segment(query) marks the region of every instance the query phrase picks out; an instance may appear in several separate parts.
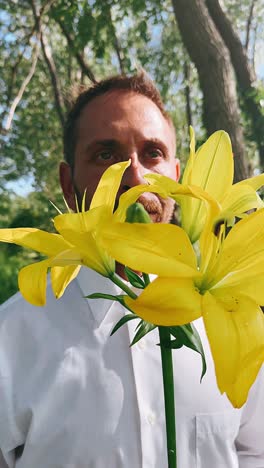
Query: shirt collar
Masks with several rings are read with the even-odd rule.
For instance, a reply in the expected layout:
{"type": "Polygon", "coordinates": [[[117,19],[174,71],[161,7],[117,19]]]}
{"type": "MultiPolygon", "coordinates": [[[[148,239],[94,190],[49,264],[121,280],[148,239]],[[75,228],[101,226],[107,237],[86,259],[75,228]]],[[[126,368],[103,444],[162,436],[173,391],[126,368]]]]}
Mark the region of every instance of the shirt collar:
{"type": "MultiPolygon", "coordinates": [[[[86,267],[82,267],[78,275],[77,280],[82,293],[84,297],[93,293],[101,293],[113,295],[118,295],[123,293],[118,286],[113,283],[107,278],[102,276],[96,272],[86,267]]],[[[102,298],[98,299],[94,299],[86,298],[88,302],[91,311],[96,322],[99,327],[113,303],[111,300],[102,298]]]]}
{"type": "MultiPolygon", "coordinates": [[[[120,288],[109,279],[86,267],[82,267],[77,277],[77,280],[83,296],[87,296],[93,293],[101,293],[113,295],[119,295],[124,293],[120,288]]],[[[113,304],[113,302],[109,299],[102,299],[104,298],[94,299],[86,298],[94,318],[99,328],[113,304]]],[[[138,296],[143,290],[134,287],[129,283],[123,279],[121,280],[128,285],[138,296]]],[[[150,280],[153,281],[158,275],[150,274],[150,280]]],[[[116,308],[119,309],[123,309],[122,306],[116,308]]],[[[117,305],[121,305],[116,302],[114,302],[117,305]]]]}

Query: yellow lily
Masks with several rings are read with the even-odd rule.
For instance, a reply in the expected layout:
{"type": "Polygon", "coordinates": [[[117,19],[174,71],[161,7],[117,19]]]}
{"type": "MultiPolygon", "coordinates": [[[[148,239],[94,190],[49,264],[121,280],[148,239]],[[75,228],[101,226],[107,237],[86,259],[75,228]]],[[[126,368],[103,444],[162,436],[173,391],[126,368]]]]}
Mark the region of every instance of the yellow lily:
{"type": "MultiPolygon", "coordinates": [[[[81,265],[87,266],[105,276],[110,276],[115,270],[115,262],[96,240],[96,232],[102,223],[107,221],[108,217],[112,216],[117,192],[124,172],[131,162],[127,161],[112,166],[106,170],[102,177],[92,200],[90,210],[84,213],[84,200],[81,212],[63,214],[55,217],[54,222],[56,229],[61,234],[48,233],[39,229],[31,228],[0,229],[0,241],[15,244],[32,249],[47,256],[45,260],[29,265],[20,270],[18,278],[19,289],[26,300],[34,305],[40,306],[46,303],[47,270],[51,267],[51,281],[54,294],[56,298],[61,297],[69,283],[77,276],[81,265]]],[[[144,190],[142,185],[138,190],[139,195],[134,191],[132,199],[132,204],[144,190]]]]}
{"type": "MultiPolygon", "coordinates": [[[[104,276],[111,277],[115,270],[115,262],[101,246],[97,234],[103,224],[112,218],[117,194],[124,172],[130,164],[130,160],[110,166],[102,176],[92,200],[89,211],[85,211],[85,200],[84,198],[81,212],[63,214],[55,217],[54,224],[59,234],[48,233],[39,229],[29,228],[0,229],[0,241],[12,243],[35,250],[47,256],[45,260],[27,266],[20,270],[18,278],[19,289],[26,300],[34,305],[40,306],[46,304],[46,294],[47,274],[49,267],[51,271],[51,283],[55,297],[60,298],[68,285],[77,275],[81,265],[88,266],[104,276]]],[[[136,201],[141,194],[146,191],[154,191],[166,197],[162,187],[152,188],[147,185],[139,185],[123,195],[118,211],[114,215],[114,219],[124,222],[127,207],[136,201]]],[[[184,187],[180,193],[184,193],[184,187]]]]}
{"type": "MultiPolygon", "coordinates": [[[[256,192],[264,183],[264,174],[244,180],[233,185],[234,166],[232,148],[229,136],[225,131],[216,131],[195,153],[195,137],[193,129],[190,127],[190,156],[185,169],[182,180],[182,184],[192,185],[200,187],[214,198],[219,204],[221,208],[219,217],[226,219],[232,224],[235,216],[242,217],[250,209],[264,207],[263,203],[256,192]]],[[[203,202],[199,199],[182,197],[177,197],[177,201],[181,207],[181,225],[188,234],[193,244],[197,241],[201,234],[205,220],[206,214],[206,208],[203,202]]],[[[172,196],[174,184],[158,175],[151,175],[146,176],[146,180],[155,185],[157,183],[167,189],[167,196],[172,196]]]]}
{"type": "Polygon", "coordinates": [[[56,257],[62,254],[78,258],[78,254],[70,244],[59,235],[54,233],[50,233],[34,228],[16,228],[12,229],[0,229],[0,241],[9,243],[13,243],[31,249],[48,256],[48,258],[39,262],[27,266],[21,269],[18,276],[18,285],[22,295],[29,302],[34,305],[41,306],[45,305],[46,299],[47,271],[51,267],[51,281],[54,294],[57,298],[61,297],[68,284],[75,278],[79,271],[80,266],[72,265],[70,261],[66,267],[62,268],[56,265],[56,257]]]}
{"type": "MultiPolygon", "coordinates": [[[[218,385],[221,392],[225,392],[234,406],[239,407],[246,401],[248,392],[264,360],[264,319],[259,304],[264,304],[264,239],[263,235],[264,209],[261,209],[237,223],[225,238],[225,224],[221,225],[211,246],[201,241],[201,257],[208,257],[207,249],[211,252],[209,260],[201,263],[202,267],[199,268],[194,250],[186,232],[181,227],[162,224],[146,224],[112,223],[104,227],[101,239],[102,245],[119,262],[132,268],[159,276],[147,287],[137,299],[125,298],[126,304],[146,321],[159,325],[168,326],[182,325],[202,316],[214,359],[218,385]]],[[[205,231],[213,228],[207,222],[205,231]]],[[[205,236],[207,240],[211,238],[206,231],[205,236]]]]}

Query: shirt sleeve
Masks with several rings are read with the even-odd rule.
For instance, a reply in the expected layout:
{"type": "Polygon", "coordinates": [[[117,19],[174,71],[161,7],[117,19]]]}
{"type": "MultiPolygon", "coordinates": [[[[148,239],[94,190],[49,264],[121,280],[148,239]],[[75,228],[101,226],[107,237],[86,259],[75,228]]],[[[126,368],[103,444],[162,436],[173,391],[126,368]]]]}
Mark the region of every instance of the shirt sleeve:
{"type": "Polygon", "coordinates": [[[264,367],[263,365],[256,380],[256,381],[250,391],[248,399],[243,409],[240,427],[236,442],[236,446],[239,462],[239,468],[264,468],[264,367]]]}

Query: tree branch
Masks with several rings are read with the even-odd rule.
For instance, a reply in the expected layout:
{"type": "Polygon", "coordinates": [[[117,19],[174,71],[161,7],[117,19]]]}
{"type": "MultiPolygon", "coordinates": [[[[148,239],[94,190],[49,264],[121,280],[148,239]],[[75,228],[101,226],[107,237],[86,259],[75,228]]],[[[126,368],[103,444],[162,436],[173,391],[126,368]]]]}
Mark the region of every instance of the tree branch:
{"type": "Polygon", "coordinates": [[[96,79],[91,69],[85,61],[83,54],[78,51],[77,51],[75,46],[74,41],[64,24],[59,18],[55,18],[55,20],[59,25],[68,43],[69,48],[73,51],[76,59],[84,75],[88,77],[92,83],[96,83],[96,79]]]}
{"type": "Polygon", "coordinates": [[[252,0],[251,2],[248,19],[247,18],[246,36],[245,45],[245,49],[248,53],[249,41],[250,37],[251,27],[253,16],[254,7],[256,2],[256,0],[252,0]]]}
{"type": "Polygon", "coordinates": [[[34,74],[39,56],[40,48],[38,43],[37,45],[34,52],[32,56],[32,64],[30,68],[29,72],[22,84],[17,95],[14,100],[9,111],[5,127],[3,129],[5,133],[9,131],[11,127],[14,116],[14,114],[18,105],[22,98],[26,88],[32,78],[34,74]]]}
{"type": "Polygon", "coordinates": [[[233,66],[235,70],[239,84],[244,88],[249,88],[255,80],[256,78],[248,62],[246,52],[240,40],[239,36],[235,30],[230,20],[226,15],[220,5],[219,0],[206,0],[206,3],[211,16],[228,49],[230,53],[232,61],[233,66]]]}
{"type": "Polygon", "coordinates": [[[252,54],[251,63],[255,74],[255,66],[256,48],[257,36],[258,24],[256,23],[254,27],[253,34],[252,54]]]}
{"type": "Polygon", "coordinates": [[[190,83],[190,65],[189,63],[186,59],[184,62],[184,91],[186,103],[186,112],[188,127],[192,125],[192,119],[191,102],[190,83]]]}
{"type": "Polygon", "coordinates": [[[60,89],[59,81],[57,76],[56,67],[46,38],[41,28],[40,34],[40,38],[41,46],[43,54],[45,60],[50,74],[51,82],[53,87],[56,106],[56,108],[62,127],[64,126],[64,120],[65,122],[63,107],[64,109],[64,101],[63,96],[60,89]]]}
{"type": "Polygon", "coordinates": [[[125,72],[124,60],[122,52],[116,32],[115,26],[112,17],[111,8],[109,5],[108,11],[110,26],[111,31],[113,36],[113,42],[114,48],[116,52],[118,60],[121,73],[124,74],[125,72]]]}
{"type": "MultiPolygon", "coordinates": [[[[43,55],[47,65],[50,75],[52,87],[53,87],[56,106],[56,108],[62,127],[64,126],[64,120],[65,122],[64,113],[64,100],[60,88],[59,80],[57,76],[56,68],[48,42],[43,31],[40,12],[39,14],[34,0],[29,0],[30,4],[31,4],[34,18],[35,19],[36,27],[40,37],[40,41],[43,55]]],[[[47,11],[48,8],[51,7],[55,0],[49,0],[42,6],[42,14],[47,11]]]]}
{"type": "MultiPolygon", "coordinates": [[[[5,108],[1,114],[0,133],[6,133],[9,129],[3,126],[3,122],[8,114],[8,109],[10,105],[13,93],[13,90],[19,66],[24,56],[25,51],[35,31],[34,26],[29,33],[24,37],[23,41],[20,45],[21,47],[24,46],[22,51],[18,54],[17,59],[13,65],[11,65],[11,75],[9,81],[8,79],[7,96],[6,101],[5,108]]],[[[22,93],[21,97],[17,103],[15,107],[16,108],[18,104],[22,97],[23,93],[22,93]]],[[[10,123],[10,129],[12,122],[13,116],[10,123]]],[[[7,62],[11,59],[7,58],[7,62]]],[[[12,110],[10,109],[9,113],[12,110]]],[[[21,87],[23,87],[23,83],[21,87]]],[[[20,90],[18,94],[20,94],[20,90]]]]}

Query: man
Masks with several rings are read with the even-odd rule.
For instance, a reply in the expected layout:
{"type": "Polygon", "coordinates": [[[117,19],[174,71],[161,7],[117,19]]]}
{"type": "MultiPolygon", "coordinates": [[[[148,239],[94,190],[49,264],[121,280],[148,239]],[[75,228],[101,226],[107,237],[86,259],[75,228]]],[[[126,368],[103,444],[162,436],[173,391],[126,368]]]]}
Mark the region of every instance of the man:
{"type": "MultiPolygon", "coordinates": [[[[39,309],[28,304],[17,294],[2,306],[0,335],[0,446],[2,453],[0,467],[35,468],[166,468],[167,462],[162,379],[158,337],[155,330],[130,349],[135,327],[132,321],[110,338],[111,329],[124,313],[121,305],[104,300],[90,300],[83,297],[93,292],[118,293],[118,288],[106,279],[87,269],[82,269],[76,280],[70,284],[61,300],[56,301],[49,288],[46,307],[39,309]]],[[[86,188],[88,206],[101,176],[108,166],[122,160],[131,159],[131,164],[125,173],[117,196],[135,185],[142,184],[144,174],[154,172],[166,175],[176,180],[179,176],[179,164],[175,157],[175,133],[170,119],[152,82],[143,73],[130,78],[121,76],[101,82],[79,96],[69,115],[65,130],[65,162],[61,164],[60,179],[65,198],[72,209],[76,207],[75,194],[80,202],[86,188]]],[[[225,396],[218,393],[212,360],[202,321],[197,321],[196,325],[201,335],[206,353],[208,370],[200,385],[201,362],[198,355],[185,347],[174,352],[178,468],[259,468],[264,466],[263,417],[264,386],[257,382],[251,390],[249,399],[243,410],[234,409],[225,396]]],[[[173,203],[147,192],[139,199],[155,222],[169,222],[173,212],[173,203]]],[[[123,275],[121,265],[118,272],[123,275]]]]}

